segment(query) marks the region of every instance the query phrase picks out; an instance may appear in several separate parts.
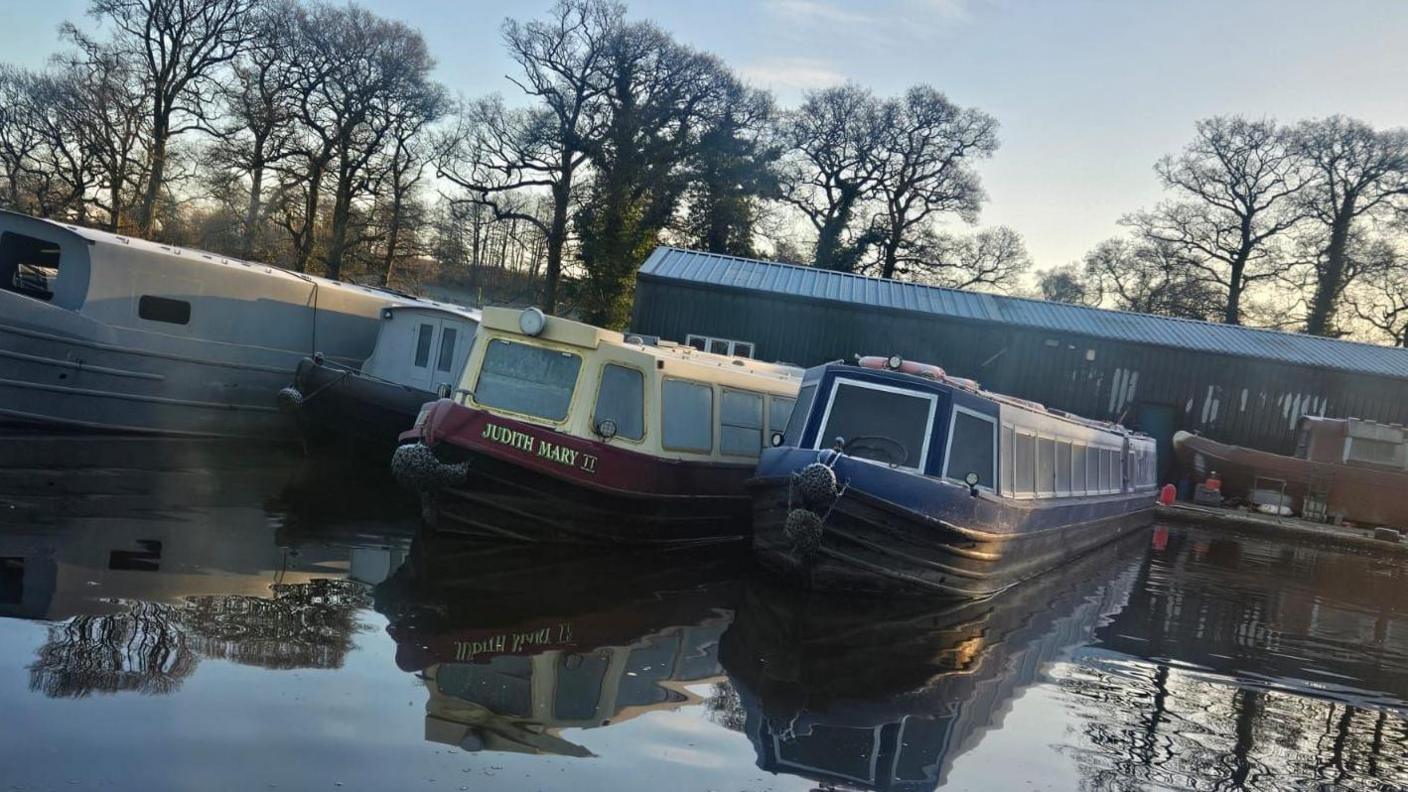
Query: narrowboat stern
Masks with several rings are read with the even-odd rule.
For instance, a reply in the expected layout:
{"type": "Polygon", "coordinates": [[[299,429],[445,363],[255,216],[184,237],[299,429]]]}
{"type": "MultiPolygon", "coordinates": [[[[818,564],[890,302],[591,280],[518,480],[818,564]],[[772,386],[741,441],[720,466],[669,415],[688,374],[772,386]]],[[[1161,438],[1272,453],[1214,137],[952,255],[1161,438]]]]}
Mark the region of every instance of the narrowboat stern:
{"type": "Polygon", "coordinates": [[[865,357],[860,365],[828,364],[807,371],[792,420],[763,455],[750,488],[754,504],[754,548],[763,564],[808,587],[878,592],[927,591],[958,597],[985,597],[1098,546],[1151,519],[1155,485],[1154,441],[1116,426],[1082,419],[1029,402],[983,391],[972,381],[949,377],[935,367],[865,357]]]}

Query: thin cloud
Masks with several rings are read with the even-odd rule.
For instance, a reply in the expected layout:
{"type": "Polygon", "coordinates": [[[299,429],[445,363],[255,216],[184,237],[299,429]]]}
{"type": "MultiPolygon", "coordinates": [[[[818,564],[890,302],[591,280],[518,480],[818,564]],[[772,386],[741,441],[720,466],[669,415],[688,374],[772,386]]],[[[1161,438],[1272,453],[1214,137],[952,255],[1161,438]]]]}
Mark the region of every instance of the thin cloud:
{"type": "Polygon", "coordinates": [[[764,58],[742,67],[738,70],[746,80],[755,85],[779,92],[799,92],[827,87],[843,83],[847,77],[825,61],[816,58],[772,56],[764,58]]]}

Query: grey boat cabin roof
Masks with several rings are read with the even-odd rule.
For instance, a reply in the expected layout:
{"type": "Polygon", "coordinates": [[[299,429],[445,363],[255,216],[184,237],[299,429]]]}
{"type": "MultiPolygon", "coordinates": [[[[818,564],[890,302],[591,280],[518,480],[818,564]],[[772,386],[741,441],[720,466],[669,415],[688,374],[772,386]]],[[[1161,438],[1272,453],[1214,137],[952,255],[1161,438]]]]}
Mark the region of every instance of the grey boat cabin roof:
{"type": "Polygon", "coordinates": [[[643,278],[820,300],[975,321],[992,322],[1057,333],[1073,333],[1111,341],[1156,345],[1193,351],[1278,361],[1290,364],[1408,379],[1408,349],[1263,329],[1119,311],[883,279],[796,265],[660,246],[639,269],[643,278]]]}

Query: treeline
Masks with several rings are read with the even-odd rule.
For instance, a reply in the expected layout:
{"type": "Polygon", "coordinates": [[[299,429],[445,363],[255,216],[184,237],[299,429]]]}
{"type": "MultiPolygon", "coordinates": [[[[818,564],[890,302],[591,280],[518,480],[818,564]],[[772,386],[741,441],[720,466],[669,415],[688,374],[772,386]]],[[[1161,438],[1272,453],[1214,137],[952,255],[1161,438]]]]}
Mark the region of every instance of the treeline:
{"type": "Polygon", "coordinates": [[[501,96],[457,100],[431,78],[433,58],[419,32],[356,6],[282,0],[91,0],[91,29],[64,24],[65,48],[42,70],[0,66],[0,201],[20,211],[260,260],[297,270],[390,284],[431,260],[475,278],[481,267],[509,268],[535,280],[544,308],[576,310],[592,321],[621,327],[632,303],[635,268],[660,241],[731,254],[765,254],[819,266],[968,287],[1011,288],[1030,263],[1019,236],[1008,228],[957,234],[943,231],[945,221],[974,222],[985,197],[971,163],[997,150],[995,120],[922,85],[888,100],[852,84],[811,93],[800,108],[780,110],[770,94],[745,85],[727,65],[606,0],[561,0],[539,19],[504,21],[501,39],[514,65],[501,96]]]}
{"type": "Polygon", "coordinates": [[[1041,273],[1037,288],[1048,299],[1210,321],[1291,329],[1322,336],[1357,336],[1408,347],[1408,129],[1378,130],[1359,120],[1338,116],[1286,125],[1234,116],[1198,121],[1194,139],[1182,151],[1159,160],[1154,170],[1168,197],[1161,204],[1122,217],[1128,234],[1102,242],[1079,263],[1041,273]]]}
{"type": "MultiPolygon", "coordinates": [[[[770,94],[746,85],[728,65],[607,0],[560,0],[539,18],[502,22],[502,42],[512,64],[501,96],[456,98],[431,78],[434,61],[420,32],[356,6],[297,0],[90,0],[89,26],[63,25],[64,46],[41,71],[0,65],[0,203],[22,211],[338,277],[388,285],[411,283],[428,270],[472,288],[482,279],[528,286],[541,306],[619,328],[628,320],[636,268],[659,242],[962,288],[1030,292],[1032,260],[1016,230],[975,226],[986,196],[974,165],[998,151],[997,122],[923,84],[889,98],[852,84],[809,92],[797,108],[780,108],[770,94]]],[[[1035,288],[1045,298],[1168,315],[1408,342],[1408,133],[1335,117],[1290,125],[1230,116],[1199,121],[1193,142],[1155,166],[1168,200],[1122,218],[1128,233],[1102,243],[1078,263],[1037,273],[1035,288]]]]}

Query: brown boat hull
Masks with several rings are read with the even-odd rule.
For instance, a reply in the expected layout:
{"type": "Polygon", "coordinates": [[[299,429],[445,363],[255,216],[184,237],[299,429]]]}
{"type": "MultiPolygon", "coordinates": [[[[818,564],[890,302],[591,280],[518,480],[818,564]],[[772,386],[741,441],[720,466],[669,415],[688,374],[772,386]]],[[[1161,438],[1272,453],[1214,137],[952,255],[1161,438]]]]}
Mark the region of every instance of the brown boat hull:
{"type": "Polygon", "coordinates": [[[1215,471],[1222,482],[1222,491],[1225,496],[1248,497],[1253,489],[1284,490],[1294,513],[1304,513],[1306,494],[1313,489],[1323,493],[1326,514],[1334,523],[1342,520],[1369,525],[1408,527],[1408,473],[1315,461],[1220,443],[1205,437],[1180,433],[1174,440],[1175,449],[1184,465],[1200,481],[1215,471]]]}

